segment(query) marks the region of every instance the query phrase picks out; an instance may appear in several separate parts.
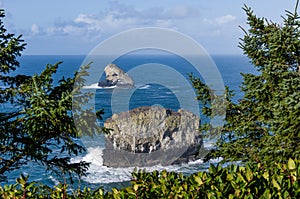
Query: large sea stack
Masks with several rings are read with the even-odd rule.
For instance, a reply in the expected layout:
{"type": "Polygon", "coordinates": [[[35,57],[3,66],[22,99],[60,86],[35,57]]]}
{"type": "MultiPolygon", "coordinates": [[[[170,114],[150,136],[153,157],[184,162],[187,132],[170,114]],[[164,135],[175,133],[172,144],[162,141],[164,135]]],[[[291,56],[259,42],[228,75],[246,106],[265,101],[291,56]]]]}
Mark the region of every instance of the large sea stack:
{"type": "Polygon", "coordinates": [[[108,87],[115,86],[123,88],[129,88],[134,87],[134,82],[132,78],[120,68],[117,66],[113,64],[108,64],[104,69],[106,76],[105,80],[101,81],[99,81],[98,86],[103,87],[108,87]]]}
{"type": "Polygon", "coordinates": [[[106,148],[103,155],[104,165],[112,167],[148,166],[159,165],[167,165],[183,163],[198,158],[194,155],[198,152],[202,145],[202,137],[198,130],[200,122],[200,118],[194,114],[188,111],[180,110],[177,112],[157,106],[152,107],[139,107],[126,112],[115,114],[105,122],[104,127],[112,129],[110,134],[106,136],[106,148]]]}

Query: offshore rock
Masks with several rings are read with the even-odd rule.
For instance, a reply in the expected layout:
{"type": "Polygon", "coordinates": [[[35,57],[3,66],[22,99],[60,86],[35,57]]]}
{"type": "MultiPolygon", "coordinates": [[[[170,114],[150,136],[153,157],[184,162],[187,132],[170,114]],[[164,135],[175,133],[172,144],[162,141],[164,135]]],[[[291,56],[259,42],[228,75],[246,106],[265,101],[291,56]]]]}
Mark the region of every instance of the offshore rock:
{"type": "Polygon", "coordinates": [[[108,64],[105,68],[104,70],[106,75],[106,79],[102,81],[98,82],[98,86],[103,87],[108,87],[115,86],[123,88],[127,88],[134,87],[134,82],[132,78],[120,68],[117,66],[113,64],[108,64]]]}
{"type": "Polygon", "coordinates": [[[202,137],[198,130],[200,123],[200,118],[191,112],[183,110],[179,110],[177,112],[157,106],[155,107],[139,107],[126,112],[115,114],[110,118],[105,121],[104,126],[112,130],[109,135],[106,135],[105,145],[106,147],[103,153],[103,157],[104,165],[112,167],[151,166],[160,164],[161,165],[167,165],[184,163],[201,157],[196,157],[203,143],[202,137]]]}

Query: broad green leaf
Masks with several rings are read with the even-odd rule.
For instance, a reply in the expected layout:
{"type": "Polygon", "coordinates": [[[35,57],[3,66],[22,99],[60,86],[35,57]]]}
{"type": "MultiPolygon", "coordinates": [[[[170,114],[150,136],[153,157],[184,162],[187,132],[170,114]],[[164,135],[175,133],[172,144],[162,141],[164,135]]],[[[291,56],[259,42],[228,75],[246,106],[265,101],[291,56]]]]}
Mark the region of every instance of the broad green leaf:
{"type": "Polygon", "coordinates": [[[295,170],[296,169],[296,165],[293,159],[290,158],[288,161],[288,169],[291,170],[295,170]]]}

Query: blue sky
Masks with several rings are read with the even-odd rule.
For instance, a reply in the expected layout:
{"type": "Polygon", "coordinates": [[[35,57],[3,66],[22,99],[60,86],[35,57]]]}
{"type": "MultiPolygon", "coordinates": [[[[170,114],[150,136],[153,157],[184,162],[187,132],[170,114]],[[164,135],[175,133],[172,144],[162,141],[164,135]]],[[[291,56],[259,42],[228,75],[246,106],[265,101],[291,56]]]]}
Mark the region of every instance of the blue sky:
{"type": "Polygon", "coordinates": [[[252,8],[258,16],[266,17],[274,21],[278,22],[282,21],[280,16],[285,14],[284,10],[294,10],[296,0],[213,0],[206,1],[202,0],[158,0],[147,1],[135,0],[116,0],[112,1],[108,0],[14,0],[0,0],[0,7],[5,9],[7,16],[5,20],[5,24],[8,30],[16,34],[22,34],[27,44],[24,54],[62,54],[66,55],[71,54],[87,54],[102,41],[113,35],[126,30],[134,28],[149,27],[160,27],[174,29],[191,37],[204,47],[211,54],[240,54],[243,52],[237,47],[240,37],[244,36],[239,26],[247,27],[245,14],[242,8],[245,3],[252,8]]]}

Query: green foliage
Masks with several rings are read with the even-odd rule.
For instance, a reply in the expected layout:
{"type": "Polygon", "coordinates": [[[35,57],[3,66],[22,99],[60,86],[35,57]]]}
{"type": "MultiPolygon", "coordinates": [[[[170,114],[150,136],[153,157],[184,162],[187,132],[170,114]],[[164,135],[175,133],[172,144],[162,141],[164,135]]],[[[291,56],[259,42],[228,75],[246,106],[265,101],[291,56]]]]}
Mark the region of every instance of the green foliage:
{"type": "MultiPolygon", "coordinates": [[[[16,70],[19,65],[17,58],[21,53],[25,45],[21,39],[11,34],[6,33],[3,23],[4,11],[0,9],[0,43],[1,47],[0,52],[0,100],[1,106],[6,108],[1,109],[0,116],[0,181],[5,179],[7,172],[16,169],[29,162],[35,162],[42,165],[47,169],[63,177],[67,174],[76,174],[80,176],[84,175],[89,163],[83,161],[76,163],[69,162],[72,156],[77,155],[85,150],[78,140],[81,132],[76,127],[74,120],[76,118],[79,125],[84,125],[87,118],[94,114],[89,109],[82,111],[81,105],[88,101],[90,95],[87,93],[81,93],[79,88],[84,84],[83,76],[87,75],[86,70],[89,65],[83,67],[81,72],[68,79],[62,78],[57,83],[53,82],[53,77],[61,63],[47,66],[41,74],[32,76],[17,75],[15,76],[10,73],[16,70]],[[72,103],[72,98],[75,95],[82,100],[76,103],[72,103]],[[59,153],[52,153],[59,150],[59,153]]],[[[84,130],[93,132],[99,129],[89,123],[84,130]]]]}
{"type": "MultiPolygon", "coordinates": [[[[290,158],[299,158],[300,152],[299,138],[300,128],[300,34],[300,20],[296,7],[295,12],[286,11],[286,17],[283,17],[283,24],[278,24],[274,23],[264,18],[257,17],[249,7],[245,6],[244,10],[247,16],[248,30],[244,30],[245,34],[240,43],[241,48],[251,61],[252,65],[257,69],[257,74],[242,74],[243,78],[241,89],[244,93],[244,96],[236,102],[232,101],[233,91],[226,90],[227,102],[226,123],[221,132],[221,137],[218,141],[216,148],[208,157],[222,157],[224,161],[228,162],[232,161],[255,162],[267,165],[272,165],[277,162],[286,162],[290,158]]],[[[191,77],[192,82],[198,92],[198,98],[204,105],[204,115],[211,116],[209,113],[212,95],[206,95],[210,92],[208,87],[201,82],[198,78],[191,77]]],[[[210,131],[214,128],[203,126],[205,131],[210,131]]]]}
{"type": "MultiPolygon", "coordinates": [[[[241,86],[244,96],[236,103],[232,101],[233,93],[227,88],[226,93],[227,104],[226,122],[216,148],[208,157],[223,157],[223,161],[245,161],[245,166],[232,165],[225,168],[213,165],[205,172],[199,172],[189,176],[167,171],[147,173],[143,171],[133,171],[132,185],[121,189],[113,188],[110,192],[106,192],[101,188],[95,190],[87,189],[70,191],[66,183],[62,183],[53,188],[34,182],[28,182],[28,177],[22,176],[18,179],[16,184],[0,187],[0,198],[7,198],[186,198],[300,198],[300,163],[299,158],[300,108],[300,59],[299,55],[300,44],[299,17],[296,11],[292,13],[288,11],[282,25],[276,24],[265,19],[256,17],[251,9],[245,6],[249,28],[239,45],[250,59],[258,74],[242,74],[244,79],[241,86]]],[[[7,86],[0,89],[0,104],[10,104],[13,108],[9,111],[0,113],[0,160],[0,175],[5,177],[5,173],[16,168],[30,160],[45,165],[48,169],[61,171],[62,174],[71,173],[84,174],[87,164],[83,162],[71,164],[69,158],[85,149],[75,141],[82,132],[75,128],[74,119],[83,127],[90,123],[87,119],[92,113],[90,109],[82,110],[81,103],[85,103],[90,95],[86,93],[81,93],[80,87],[84,84],[82,76],[87,75],[84,66],[82,72],[73,78],[59,80],[57,87],[53,85],[53,75],[57,70],[60,63],[53,65],[47,65],[46,69],[40,74],[32,77],[19,75],[13,76],[8,74],[19,66],[16,58],[24,48],[23,40],[11,34],[7,34],[2,21],[0,21],[1,57],[0,79],[2,84],[7,86]],[[53,149],[60,149],[63,155],[59,157],[51,155],[53,149]],[[74,95],[78,98],[78,103],[71,103],[74,95]]],[[[211,111],[216,107],[212,107],[225,102],[197,78],[190,76],[191,80],[198,93],[198,98],[203,104],[203,112],[206,116],[213,117],[221,113],[211,111]]],[[[219,130],[207,124],[201,127],[211,136],[219,130]]],[[[93,133],[97,127],[91,126],[87,131],[93,133]]],[[[0,19],[4,17],[4,12],[0,10],[0,19]]],[[[100,111],[97,116],[102,116],[100,111]]]]}
{"type": "MultiPolygon", "coordinates": [[[[4,22],[1,19],[5,17],[4,10],[0,9],[0,50],[0,62],[1,66],[0,71],[1,73],[6,74],[10,72],[10,71],[14,71],[19,65],[19,62],[15,58],[21,55],[21,51],[25,49],[25,45],[26,45],[22,39],[21,40],[21,36],[15,37],[15,35],[14,34],[6,33],[6,30],[4,26],[4,22]]],[[[1,80],[3,80],[3,76],[1,76],[1,80]]],[[[7,75],[6,78],[8,78],[7,75]]]]}
{"type": "Polygon", "coordinates": [[[219,166],[210,165],[208,172],[200,172],[187,177],[181,175],[173,172],[167,173],[169,172],[164,171],[159,174],[157,172],[149,173],[148,174],[143,172],[133,174],[134,179],[131,189],[133,189],[138,197],[145,198],[298,198],[300,195],[300,168],[299,161],[295,161],[290,159],[288,164],[278,164],[273,168],[263,168],[260,164],[256,165],[249,164],[243,167],[243,166],[232,165],[226,168],[219,166]]]}
{"type": "Polygon", "coordinates": [[[21,199],[51,198],[62,199],[67,199],[80,198],[85,199],[100,198],[98,199],[104,198],[104,190],[101,188],[94,190],[89,189],[91,188],[85,188],[82,190],[76,190],[72,192],[68,189],[68,185],[60,183],[60,184],[52,188],[43,184],[35,182],[28,182],[28,176],[22,176],[16,180],[16,184],[8,185],[3,186],[5,187],[0,187],[0,194],[1,198],[6,199],[12,199],[10,198],[21,199]]]}
{"type": "Polygon", "coordinates": [[[143,171],[133,171],[132,185],[128,187],[120,189],[113,188],[110,192],[106,192],[101,188],[94,190],[87,188],[82,190],[68,191],[67,184],[61,184],[52,188],[34,182],[28,183],[27,178],[23,176],[17,180],[17,184],[0,187],[0,196],[3,198],[79,198],[127,198],[205,198],[209,199],[220,198],[300,198],[300,161],[289,159],[287,164],[277,164],[272,168],[261,167],[261,164],[250,164],[243,166],[232,165],[225,168],[218,166],[211,165],[207,172],[199,172],[190,176],[186,176],[173,172],[162,171],[162,172],[155,171],[150,173],[143,171]]]}

